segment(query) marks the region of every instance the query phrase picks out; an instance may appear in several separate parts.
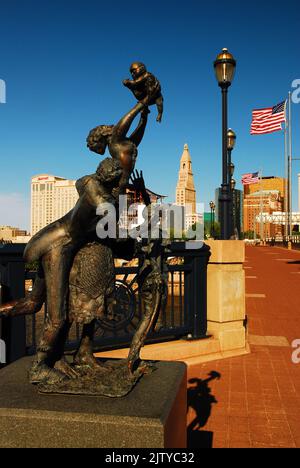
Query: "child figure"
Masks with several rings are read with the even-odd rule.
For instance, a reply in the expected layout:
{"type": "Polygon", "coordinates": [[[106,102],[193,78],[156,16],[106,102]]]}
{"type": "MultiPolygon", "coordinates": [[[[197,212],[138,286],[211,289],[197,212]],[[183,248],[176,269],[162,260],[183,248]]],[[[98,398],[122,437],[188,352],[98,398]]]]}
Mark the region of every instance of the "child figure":
{"type": "Polygon", "coordinates": [[[131,90],[138,101],[148,100],[146,101],[147,105],[151,105],[156,104],[158,111],[157,121],[161,123],[163,111],[163,97],[161,93],[161,87],[159,82],[157,78],[152,74],[147,71],[146,66],[140,62],[136,62],[131,65],[130,70],[133,80],[127,79],[123,81],[124,86],[128,87],[131,90]]]}

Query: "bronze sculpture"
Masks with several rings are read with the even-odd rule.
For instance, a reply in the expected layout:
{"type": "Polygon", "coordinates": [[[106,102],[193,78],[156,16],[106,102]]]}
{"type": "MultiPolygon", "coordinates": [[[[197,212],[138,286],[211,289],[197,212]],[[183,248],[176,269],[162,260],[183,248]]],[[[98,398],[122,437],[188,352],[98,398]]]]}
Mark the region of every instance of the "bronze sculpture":
{"type": "MultiPolygon", "coordinates": [[[[39,391],[43,393],[64,393],[94,395],[103,395],[113,397],[119,397],[127,394],[143,374],[153,371],[151,363],[140,362],[140,351],[150,330],[155,324],[160,308],[167,297],[167,279],[163,261],[164,245],[162,239],[145,240],[139,248],[133,240],[112,241],[105,243],[97,241],[90,242],[80,249],[74,258],[69,280],[69,297],[64,331],[55,347],[56,357],[55,368],[41,368],[38,359],[30,371],[31,383],[38,383],[39,391]],[[138,279],[142,303],[143,317],[133,337],[127,359],[119,361],[113,364],[101,363],[94,358],[92,346],[94,328],[96,319],[100,320],[100,327],[102,317],[107,318],[114,313],[115,300],[114,295],[114,263],[113,259],[114,243],[122,242],[122,250],[129,259],[141,252],[143,260],[138,279]],[[63,350],[66,338],[73,321],[83,324],[82,336],[80,344],[74,357],[74,362],[70,365],[63,357],[63,350]]],[[[46,295],[43,286],[43,276],[40,271],[31,294],[27,299],[30,303],[35,302],[35,311],[41,307],[46,295]]],[[[149,197],[146,191],[142,175],[136,174],[131,181],[137,190],[141,191],[146,205],[150,203],[149,197]]],[[[21,311],[20,307],[12,310],[10,315],[16,315],[21,311]]],[[[46,322],[46,332],[48,326],[46,322]]]]}
{"type": "MultiPolygon", "coordinates": [[[[79,194],[78,201],[73,209],[61,219],[51,224],[43,229],[33,237],[26,247],[24,255],[25,260],[29,262],[40,260],[43,268],[47,293],[47,320],[43,336],[40,342],[36,358],[31,374],[31,382],[40,382],[61,358],[63,351],[58,343],[64,343],[69,329],[66,319],[67,313],[67,299],[69,276],[74,257],[80,248],[96,236],[96,228],[99,218],[96,214],[97,207],[102,203],[108,202],[115,205],[117,201],[117,196],[124,190],[137,156],[137,148],[143,136],[147,121],[147,113],[144,105],[139,103],[131,110],[114,126],[105,126],[105,135],[103,135],[103,126],[97,128],[97,149],[100,154],[104,154],[107,144],[112,157],[104,160],[99,166],[95,174],[84,177],[75,183],[79,194]],[[127,139],[126,135],[134,118],[142,111],[139,124],[135,132],[127,139]]],[[[95,130],[93,136],[93,142],[96,141],[95,130]]],[[[52,373],[56,373],[60,377],[57,371],[53,369],[52,373]]],[[[88,141],[92,140],[90,134],[88,141]]]]}
{"type": "MultiPolygon", "coordinates": [[[[114,366],[100,365],[93,356],[92,345],[95,321],[113,314],[114,302],[114,246],[120,241],[108,239],[107,241],[99,240],[96,235],[96,224],[102,219],[96,213],[97,207],[103,203],[110,203],[118,209],[118,196],[123,194],[134,168],[137,156],[137,148],[142,140],[145,131],[149,111],[148,106],[157,101],[160,85],[155,82],[153,87],[148,89],[148,94],[120,119],[116,125],[101,125],[91,131],[87,139],[87,144],[90,150],[103,155],[107,147],[112,158],[106,158],[99,164],[96,173],[79,179],[76,184],[79,198],[74,208],[62,218],[44,228],[33,237],[25,249],[24,257],[27,262],[39,261],[39,268],[32,293],[28,297],[8,306],[0,306],[0,316],[36,313],[47,299],[47,314],[43,333],[30,374],[30,382],[39,385],[39,390],[48,393],[67,393],[116,396],[122,396],[128,393],[143,373],[150,367],[140,362],[139,352],[152,325],[153,326],[166,293],[166,279],[162,272],[163,247],[161,240],[150,241],[143,247],[144,261],[139,280],[145,315],[136,332],[130,350],[128,359],[114,366]],[[74,321],[83,325],[81,342],[71,366],[64,358],[64,347],[71,326],[74,321]],[[133,121],[139,113],[140,119],[137,127],[131,135],[126,137],[133,121]]],[[[146,205],[150,205],[142,175],[136,174],[132,181],[137,191],[141,192],[146,205]]],[[[136,243],[129,240],[124,243],[125,254],[131,258],[135,255],[136,243]]]]}

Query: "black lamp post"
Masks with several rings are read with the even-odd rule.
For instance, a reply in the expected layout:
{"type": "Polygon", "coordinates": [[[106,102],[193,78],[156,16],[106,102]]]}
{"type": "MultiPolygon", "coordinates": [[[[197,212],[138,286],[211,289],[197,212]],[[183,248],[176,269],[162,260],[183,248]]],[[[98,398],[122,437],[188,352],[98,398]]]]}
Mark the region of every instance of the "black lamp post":
{"type": "Polygon", "coordinates": [[[220,198],[219,199],[220,203],[221,239],[226,240],[230,238],[230,189],[229,185],[230,183],[228,175],[228,150],[227,146],[228,116],[227,101],[228,89],[233,81],[236,65],[236,61],[225,47],[215,60],[214,65],[217,80],[222,92],[222,182],[220,198]]]}
{"type": "Polygon", "coordinates": [[[213,238],[214,236],[215,227],[214,229],[215,214],[215,210],[216,206],[214,202],[212,201],[210,202],[211,216],[211,226],[210,233],[213,238]]]}
{"type": "Polygon", "coordinates": [[[227,140],[228,162],[228,179],[230,194],[230,237],[234,232],[234,218],[233,211],[234,211],[233,207],[234,199],[233,201],[234,194],[234,190],[232,187],[232,178],[234,173],[235,165],[233,164],[231,154],[232,156],[232,150],[234,149],[236,141],[236,136],[235,132],[231,129],[228,129],[227,134],[227,140]]]}
{"type": "Polygon", "coordinates": [[[235,189],[236,183],[235,179],[231,178],[231,184],[230,182],[231,189],[231,193],[232,201],[231,205],[232,211],[231,210],[232,218],[232,231],[233,235],[237,226],[237,209],[236,202],[235,189]]]}

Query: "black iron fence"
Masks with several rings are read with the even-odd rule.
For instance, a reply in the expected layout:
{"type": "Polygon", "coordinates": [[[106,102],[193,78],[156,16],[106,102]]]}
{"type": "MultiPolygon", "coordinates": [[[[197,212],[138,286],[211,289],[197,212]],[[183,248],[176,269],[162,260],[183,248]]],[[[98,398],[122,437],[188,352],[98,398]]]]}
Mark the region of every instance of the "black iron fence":
{"type": "MultiPolygon", "coordinates": [[[[168,272],[168,298],[160,312],[160,317],[155,329],[149,334],[147,342],[165,341],[185,337],[191,339],[207,338],[207,266],[210,254],[209,246],[204,245],[199,249],[197,243],[173,242],[165,256],[168,272]]],[[[94,345],[96,351],[119,347],[125,347],[129,345],[138,324],[142,317],[142,311],[140,291],[138,285],[138,276],[140,264],[138,260],[123,266],[116,266],[116,287],[117,311],[113,318],[107,317],[97,323],[94,345]]],[[[0,337],[6,345],[6,359],[8,363],[26,355],[35,353],[37,343],[43,327],[45,316],[47,312],[45,304],[41,311],[34,315],[23,317],[0,319],[0,337]]],[[[35,272],[26,272],[23,257],[24,245],[0,245],[0,269],[1,301],[5,302],[23,297],[26,289],[30,290],[35,278],[35,272]]],[[[80,339],[81,329],[76,323],[71,329],[66,349],[70,351],[76,348],[80,339]]]]}
{"type": "Polygon", "coordinates": [[[276,238],[268,238],[266,241],[267,244],[271,246],[275,246],[287,248],[290,246],[293,249],[300,250],[300,237],[298,236],[292,236],[288,238],[274,239],[276,238]]]}
{"type": "MultiPolygon", "coordinates": [[[[25,290],[25,265],[23,259],[24,244],[0,244],[0,302],[8,302],[24,296],[25,290]]],[[[3,350],[5,345],[6,355],[4,360],[2,351],[0,366],[5,359],[7,362],[12,362],[26,355],[26,321],[25,317],[18,317],[14,318],[7,318],[0,321],[0,337],[3,350]]]]}

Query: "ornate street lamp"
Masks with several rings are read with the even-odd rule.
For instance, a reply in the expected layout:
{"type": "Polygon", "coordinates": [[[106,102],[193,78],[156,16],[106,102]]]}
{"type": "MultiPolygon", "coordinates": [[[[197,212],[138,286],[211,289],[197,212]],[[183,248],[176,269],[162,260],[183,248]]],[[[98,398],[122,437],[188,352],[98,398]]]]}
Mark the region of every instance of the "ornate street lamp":
{"type": "Polygon", "coordinates": [[[221,230],[221,239],[226,240],[230,238],[230,189],[229,185],[230,181],[228,175],[228,143],[227,139],[228,123],[228,117],[227,100],[228,90],[233,80],[236,66],[236,62],[231,53],[226,48],[225,47],[217,57],[214,63],[215,72],[217,80],[222,92],[222,169],[222,182],[220,198],[220,212],[221,230]]]}
{"type": "Polygon", "coordinates": [[[216,206],[214,202],[212,201],[210,202],[211,216],[211,226],[210,233],[213,238],[214,236],[214,229],[215,231],[214,227],[215,215],[215,210],[216,206]]]}
{"type": "Polygon", "coordinates": [[[235,132],[232,129],[228,129],[227,134],[227,148],[232,151],[234,149],[236,141],[236,136],[235,132]]]}
{"type": "Polygon", "coordinates": [[[231,162],[229,168],[229,178],[230,178],[232,177],[234,173],[235,167],[234,163],[231,162]]]}
{"type": "Polygon", "coordinates": [[[227,142],[228,162],[228,181],[230,181],[232,177],[234,172],[235,166],[232,162],[231,155],[233,150],[235,146],[236,140],[236,136],[235,132],[231,129],[228,129],[227,134],[227,142]]]}

